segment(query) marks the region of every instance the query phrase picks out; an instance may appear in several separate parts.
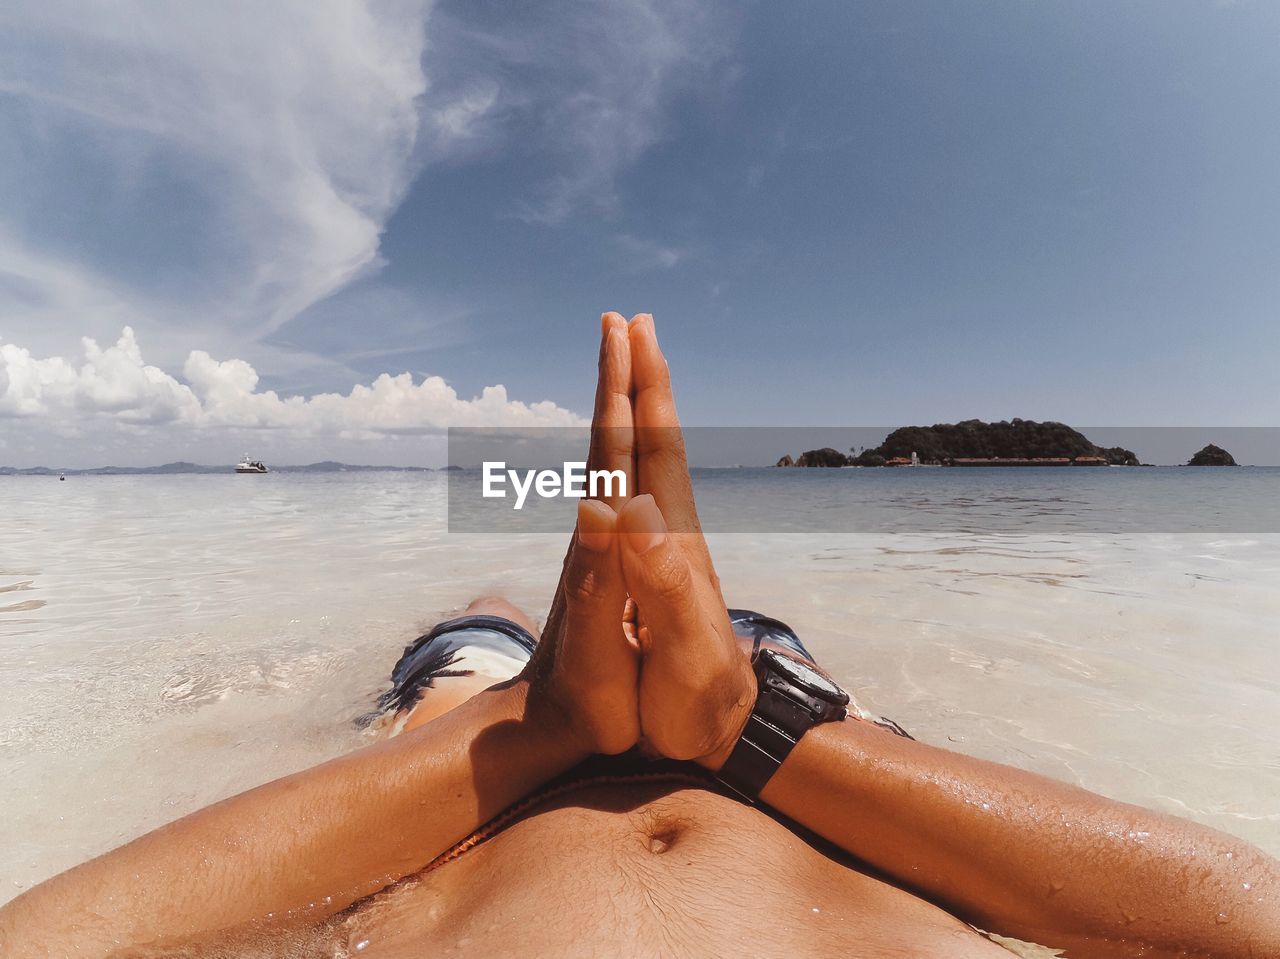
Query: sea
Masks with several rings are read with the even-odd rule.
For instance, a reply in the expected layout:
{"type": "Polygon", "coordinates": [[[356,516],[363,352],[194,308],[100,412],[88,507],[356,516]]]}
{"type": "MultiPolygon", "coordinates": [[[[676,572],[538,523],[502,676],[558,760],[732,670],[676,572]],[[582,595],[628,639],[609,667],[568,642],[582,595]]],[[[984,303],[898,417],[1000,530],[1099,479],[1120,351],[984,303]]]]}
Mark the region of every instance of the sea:
{"type": "MultiPolygon", "coordinates": [[[[703,470],[694,485],[727,602],[786,620],[859,701],[935,745],[1018,766],[1226,830],[1280,856],[1280,468],[921,469],[915,470],[703,470]]],[[[478,595],[501,594],[540,618],[548,606],[567,543],[569,514],[533,527],[450,506],[449,473],[419,471],[311,474],[0,477],[0,902],[78,862],[220,798],[359,747],[371,736],[361,724],[404,644],[478,595]]]]}

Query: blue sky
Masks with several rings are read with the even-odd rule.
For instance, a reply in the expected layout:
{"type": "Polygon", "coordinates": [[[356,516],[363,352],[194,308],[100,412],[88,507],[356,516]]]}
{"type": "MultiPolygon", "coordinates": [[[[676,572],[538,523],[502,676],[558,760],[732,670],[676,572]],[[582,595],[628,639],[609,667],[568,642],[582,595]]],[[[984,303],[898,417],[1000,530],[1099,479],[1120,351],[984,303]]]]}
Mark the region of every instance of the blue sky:
{"type": "Polygon", "coordinates": [[[449,423],[566,423],[589,411],[599,311],[654,312],[688,423],[735,425],[900,423],[1018,416],[1099,425],[1274,425],[1280,350],[1280,7],[1264,2],[706,3],[328,2],[271,7],[95,6],[89,15],[18,2],[0,29],[0,463],[207,460],[253,446],[279,457],[427,463],[449,423]],[[82,336],[102,346],[86,359],[82,336]]]}

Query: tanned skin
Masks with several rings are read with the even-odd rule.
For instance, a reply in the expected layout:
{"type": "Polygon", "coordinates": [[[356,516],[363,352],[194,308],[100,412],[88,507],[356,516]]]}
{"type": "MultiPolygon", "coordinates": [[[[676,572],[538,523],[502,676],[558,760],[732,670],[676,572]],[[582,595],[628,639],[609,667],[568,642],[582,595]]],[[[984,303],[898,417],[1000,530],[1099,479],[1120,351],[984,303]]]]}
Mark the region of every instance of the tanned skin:
{"type": "MultiPolygon", "coordinates": [[[[492,816],[592,753],[620,753],[641,742],[655,753],[718,770],[744,727],[756,694],[750,667],[733,634],[697,515],[668,372],[650,318],[605,314],[589,468],[624,469],[641,495],[607,503],[583,502],[540,649],[524,673],[401,736],[213,805],[42,884],[0,909],[0,955],[106,957],[138,945],[189,943],[239,927],[313,924],[417,871],[492,816]]],[[[1112,801],[1046,778],[906,740],[853,720],[816,728],[806,735],[762,793],[762,803],[868,864],[900,886],[991,932],[1052,944],[1074,959],[1135,957],[1257,959],[1280,955],[1280,863],[1240,840],[1195,824],[1112,801]]],[[[744,908],[737,925],[750,927],[760,916],[744,908]]],[[[762,817],[760,833],[779,827],[762,817]]]]}

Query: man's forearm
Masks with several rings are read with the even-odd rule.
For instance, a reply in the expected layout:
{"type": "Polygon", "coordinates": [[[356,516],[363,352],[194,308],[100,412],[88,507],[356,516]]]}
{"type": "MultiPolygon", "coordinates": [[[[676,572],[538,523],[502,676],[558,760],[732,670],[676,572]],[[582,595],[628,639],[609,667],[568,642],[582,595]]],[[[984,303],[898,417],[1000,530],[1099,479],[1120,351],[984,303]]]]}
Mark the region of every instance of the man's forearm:
{"type": "Polygon", "coordinates": [[[1132,955],[1138,942],[1158,951],[1145,955],[1280,956],[1280,865],[1245,842],[1201,826],[1104,798],[1043,777],[949,752],[888,734],[869,724],[849,721],[814,728],[799,744],[763,792],[762,800],[867,862],[988,930],[1070,949],[1073,956],[1132,955]]]}
{"type": "Polygon", "coordinates": [[[65,954],[73,945],[80,956],[103,955],[127,945],[191,939],[254,922],[297,918],[315,921],[415,871],[511,803],[583,758],[567,736],[527,719],[525,687],[520,682],[486,692],[422,728],[228,799],[169,825],[38,886],[0,910],[0,952],[7,956],[65,954]]]}

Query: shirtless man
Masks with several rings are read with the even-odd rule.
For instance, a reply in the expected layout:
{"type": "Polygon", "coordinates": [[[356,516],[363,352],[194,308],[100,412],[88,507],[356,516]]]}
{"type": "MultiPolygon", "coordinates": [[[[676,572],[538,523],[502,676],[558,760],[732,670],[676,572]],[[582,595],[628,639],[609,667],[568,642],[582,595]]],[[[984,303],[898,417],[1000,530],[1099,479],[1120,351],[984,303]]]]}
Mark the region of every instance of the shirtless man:
{"type": "Polygon", "coordinates": [[[605,314],[590,468],[624,468],[641,494],[625,502],[582,502],[553,608],[527,667],[498,685],[451,665],[513,662],[534,645],[531,624],[500,600],[473,604],[473,615],[412,646],[396,671],[399,735],[201,810],[34,888],[0,910],[0,952],[4,957],[186,955],[858,956],[996,959],[1009,953],[973,928],[1055,947],[1071,957],[1280,957],[1280,864],[1237,838],[1047,779],[925,745],[859,718],[821,722],[804,732],[751,804],[718,785],[712,773],[727,766],[757,707],[757,678],[737,634],[751,634],[799,659],[805,654],[786,627],[759,616],[727,614],[698,523],[666,367],[649,318],[605,314]],[[661,761],[638,762],[637,744],[661,761]]]}

